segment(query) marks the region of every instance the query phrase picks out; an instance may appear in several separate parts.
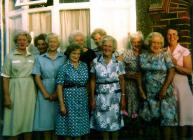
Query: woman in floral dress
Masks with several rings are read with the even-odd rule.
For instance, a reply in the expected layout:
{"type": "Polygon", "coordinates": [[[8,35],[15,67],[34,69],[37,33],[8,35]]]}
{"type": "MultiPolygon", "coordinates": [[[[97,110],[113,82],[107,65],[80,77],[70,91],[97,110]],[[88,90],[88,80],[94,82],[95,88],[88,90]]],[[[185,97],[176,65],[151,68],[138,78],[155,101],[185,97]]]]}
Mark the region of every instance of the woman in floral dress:
{"type": "Polygon", "coordinates": [[[130,37],[131,49],[127,49],[123,54],[123,60],[125,63],[125,72],[126,72],[125,76],[126,92],[125,90],[127,97],[127,102],[128,106],[127,107],[128,115],[129,119],[135,119],[138,115],[139,106],[140,98],[145,99],[145,94],[143,90],[142,83],[142,79],[140,70],[139,59],[139,55],[140,55],[142,51],[143,41],[143,36],[141,32],[137,32],[130,35],[130,37]]]}
{"type": "Polygon", "coordinates": [[[140,111],[140,116],[146,121],[151,122],[151,124],[153,124],[153,122],[159,123],[161,127],[162,125],[163,130],[163,134],[164,140],[170,140],[172,136],[170,132],[171,132],[172,128],[178,124],[177,113],[177,107],[175,97],[173,94],[173,91],[172,82],[175,72],[174,66],[172,62],[171,57],[166,51],[162,51],[162,48],[164,44],[164,40],[163,36],[159,33],[158,32],[154,32],[149,34],[146,40],[146,44],[150,47],[148,52],[140,54],[140,64],[141,68],[144,73],[144,82],[146,90],[147,101],[144,104],[143,110],[140,111]]]}
{"type": "Polygon", "coordinates": [[[123,62],[117,61],[113,53],[116,49],[116,41],[113,37],[109,36],[105,36],[102,41],[103,49],[103,54],[98,56],[98,57],[93,60],[93,65],[91,68],[91,107],[93,111],[92,113],[91,120],[91,128],[102,132],[103,138],[104,140],[109,139],[110,139],[110,135],[109,131],[114,133],[111,133],[114,139],[118,139],[118,135],[117,131],[121,129],[123,126],[123,120],[121,116],[121,110],[125,110],[125,95],[124,78],[123,74],[125,73],[123,62]]]}

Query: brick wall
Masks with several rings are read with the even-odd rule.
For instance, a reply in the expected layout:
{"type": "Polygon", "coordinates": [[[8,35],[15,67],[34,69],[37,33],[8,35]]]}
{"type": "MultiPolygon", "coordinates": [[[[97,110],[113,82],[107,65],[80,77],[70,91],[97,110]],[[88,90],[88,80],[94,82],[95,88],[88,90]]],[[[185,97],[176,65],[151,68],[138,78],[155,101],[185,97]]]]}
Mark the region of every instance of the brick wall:
{"type": "Polygon", "coordinates": [[[165,35],[165,29],[168,24],[175,24],[178,28],[179,26],[180,43],[184,46],[188,48],[190,48],[191,44],[191,34],[190,30],[191,26],[191,8],[193,4],[193,0],[162,0],[163,3],[160,5],[150,5],[149,9],[149,13],[152,18],[153,23],[152,24],[150,27],[153,31],[157,31],[163,33],[161,34],[165,35]]]}

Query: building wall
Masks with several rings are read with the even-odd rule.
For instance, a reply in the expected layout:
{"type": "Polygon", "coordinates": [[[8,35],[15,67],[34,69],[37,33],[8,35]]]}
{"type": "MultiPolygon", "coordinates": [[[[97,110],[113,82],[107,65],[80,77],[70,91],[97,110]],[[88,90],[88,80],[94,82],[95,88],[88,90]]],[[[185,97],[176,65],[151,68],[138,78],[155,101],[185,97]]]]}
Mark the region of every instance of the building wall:
{"type": "Polygon", "coordinates": [[[193,15],[193,10],[191,10],[192,5],[193,1],[189,0],[162,0],[163,4],[162,5],[156,4],[158,5],[152,5],[151,0],[137,0],[137,29],[142,31],[145,35],[152,31],[156,31],[161,32],[165,36],[166,26],[170,24],[174,24],[180,29],[179,33],[180,37],[180,43],[184,46],[188,48],[189,48],[193,47],[191,43],[192,38],[193,34],[191,28],[191,24],[193,24],[193,19],[191,20],[192,17],[191,14],[193,15]]]}

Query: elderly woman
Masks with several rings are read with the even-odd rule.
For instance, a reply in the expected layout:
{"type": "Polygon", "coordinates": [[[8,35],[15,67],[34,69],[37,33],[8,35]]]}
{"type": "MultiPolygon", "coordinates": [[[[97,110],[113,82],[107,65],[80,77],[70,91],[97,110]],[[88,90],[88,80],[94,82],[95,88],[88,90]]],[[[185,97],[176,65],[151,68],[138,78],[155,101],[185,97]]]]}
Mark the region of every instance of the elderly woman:
{"type": "Polygon", "coordinates": [[[105,36],[103,39],[102,43],[103,49],[103,54],[99,56],[93,60],[93,64],[91,70],[91,82],[90,80],[91,88],[91,107],[93,111],[91,118],[91,128],[102,132],[103,138],[105,140],[110,139],[110,135],[108,134],[112,134],[113,139],[118,139],[118,135],[117,131],[121,129],[122,126],[123,128],[123,121],[121,117],[121,110],[125,110],[125,97],[124,76],[125,72],[123,63],[119,61],[118,62],[113,54],[113,52],[116,50],[117,46],[116,40],[111,36],[105,36]],[[109,132],[113,132],[114,133],[109,133],[109,132]]]}
{"type": "Polygon", "coordinates": [[[46,42],[48,45],[48,51],[45,53],[37,57],[32,73],[33,74],[35,75],[35,80],[38,87],[38,94],[37,98],[35,114],[34,125],[34,131],[39,131],[44,132],[44,140],[50,140],[52,137],[54,133],[53,132],[55,128],[55,109],[56,107],[55,102],[52,102],[54,99],[56,95],[55,93],[56,89],[56,84],[55,86],[57,72],[60,66],[64,64],[65,59],[64,55],[58,52],[57,51],[58,48],[60,44],[60,40],[58,36],[53,33],[51,33],[47,35],[46,42]]]}
{"type": "Polygon", "coordinates": [[[69,44],[77,44],[81,47],[82,51],[80,58],[81,61],[86,63],[88,67],[89,69],[92,61],[96,56],[94,52],[95,51],[93,51],[86,46],[86,43],[85,36],[82,32],[76,31],[72,33],[71,33],[69,37],[69,44]]]}
{"type": "Polygon", "coordinates": [[[174,95],[176,96],[178,108],[179,120],[179,125],[181,129],[180,132],[181,137],[187,137],[187,126],[193,126],[193,97],[189,84],[187,76],[192,74],[192,59],[190,51],[186,48],[182,46],[178,43],[179,37],[178,32],[176,27],[169,26],[167,32],[167,39],[169,44],[168,47],[168,51],[171,53],[173,62],[175,66],[176,73],[173,81],[174,91],[174,95]]]}
{"type": "Polygon", "coordinates": [[[61,139],[65,138],[70,139],[76,138],[74,139],[76,140],[80,139],[80,136],[84,135],[89,133],[90,130],[89,125],[88,101],[87,85],[88,81],[88,72],[87,65],[84,63],[80,61],[80,57],[82,49],[79,45],[75,44],[70,44],[67,48],[66,52],[65,52],[67,59],[63,66],[61,66],[58,72],[56,82],[57,86],[58,100],[59,100],[58,109],[56,115],[56,133],[61,139]]]}
{"type": "Polygon", "coordinates": [[[147,98],[146,97],[142,87],[141,76],[139,61],[139,55],[140,55],[142,51],[143,41],[143,34],[140,32],[135,32],[137,33],[132,33],[130,36],[131,49],[127,49],[124,53],[123,56],[123,60],[125,63],[125,69],[126,73],[125,75],[126,91],[128,102],[128,114],[129,118],[136,118],[138,113],[139,105],[139,101],[140,97],[143,99],[147,98]]]}
{"type": "Polygon", "coordinates": [[[31,138],[31,133],[33,128],[33,124],[35,107],[36,95],[35,86],[32,75],[31,74],[34,64],[34,56],[30,54],[27,50],[27,48],[31,41],[31,36],[26,32],[20,31],[22,32],[18,32],[14,38],[14,42],[16,45],[16,49],[13,50],[5,59],[1,76],[3,77],[3,83],[4,101],[4,105],[5,109],[4,112],[4,116],[3,135],[6,136],[10,136],[10,140],[18,140],[20,134],[24,134],[24,140],[30,140],[31,138]]]}
{"type": "Polygon", "coordinates": [[[172,82],[175,72],[174,66],[171,59],[170,55],[166,51],[162,51],[162,48],[164,44],[164,39],[162,35],[157,32],[153,32],[148,35],[148,36],[146,40],[146,43],[149,47],[149,51],[140,55],[140,64],[141,68],[144,73],[144,81],[146,90],[147,100],[144,104],[143,110],[140,112],[141,117],[146,121],[151,122],[152,125],[154,123],[152,122],[160,123],[163,129],[163,132],[164,140],[170,140],[171,138],[171,134],[170,134],[172,126],[176,126],[178,123],[176,107],[176,101],[173,92],[172,82]]]}
{"type": "Polygon", "coordinates": [[[90,41],[93,41],[95,45],[95,49],[94,47],[93,50],[94,51],[96,55],[101,54],[102,50],[101,46],[103,45],[101,44],[102,42],[103,37],[107,35],[106,31],[104,29],[100,28],[97,28],[92,32],[91,37],[92,40],[90,41]]]}
{"type": "Polygon", "coordinates": [[[125,64],[125,72],[126,72],[124,76],[125,78],[125,86],[126,92],[125,90],[127,102],[127,109],[128,115],[126,114],[125,118],[125,122],[129,123],[125,126],[128,128],[129,128],[128,133],[136,133],[138,134],[140,130],[139,129],[138,125],[137,125],[139,121],[133,121],[135,120],[139,120],[138,117],[138,113],[141,99],[146,99],[146,98],[142,85],[142,79],[139,62],[139,56],[142,52],[143,42],[143,35],[140,31],[130,34],[129,39],[129,44],[131,48],[126,49],[123,54],[123,55],[118,58],[123,61],[125,64]]]}

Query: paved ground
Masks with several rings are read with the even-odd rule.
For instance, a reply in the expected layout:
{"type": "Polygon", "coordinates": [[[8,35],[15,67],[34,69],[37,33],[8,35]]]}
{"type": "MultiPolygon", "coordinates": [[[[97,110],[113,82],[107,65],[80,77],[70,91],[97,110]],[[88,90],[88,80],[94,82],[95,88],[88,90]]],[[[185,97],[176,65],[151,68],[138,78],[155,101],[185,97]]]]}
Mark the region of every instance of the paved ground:
{"type": "MultiPolygon", "coordinates": [[[[148,126],[144,127],[139,131],[139,129],[132,126],[125,128],[120,131],[119,132],[119,140],[165,140],[162,137],[161,133],[160,128],[157,128],[153,126],[152,127],[148,126]]],[[[102,140],[102,137],[99,132],[91,130],[91,131],[90,135],[82,138],[82,140],[102,140]]],[[[176,132],[173,139],[170,140],[193,140],[193,127],[191,128],[190,126],[189,130],[188,137],[181,139],[180,139],[178,135],[179,131],[176,131],[176,132]]],[[[0,127],[0,140],[9,140],[5,137],[2,137],[1,133],[2,129],[2,127],[0,127]]],[[[33,140],[42,140],[42,138],[41,137],[37,138],[34,137],[33,140]]],[[[21,138],[20,140],[22,140],[21,138]]]]}

